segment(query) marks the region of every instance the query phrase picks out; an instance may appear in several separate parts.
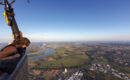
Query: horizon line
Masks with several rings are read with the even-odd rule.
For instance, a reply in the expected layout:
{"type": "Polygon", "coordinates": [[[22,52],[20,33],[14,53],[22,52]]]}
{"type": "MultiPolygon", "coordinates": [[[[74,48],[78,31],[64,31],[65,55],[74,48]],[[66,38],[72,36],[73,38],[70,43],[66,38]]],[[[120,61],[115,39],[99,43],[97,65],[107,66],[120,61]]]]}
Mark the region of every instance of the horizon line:
{"type": "MultiPolygon", "coordinates": [[[[130,42],[130,40],[95,40],[91,41],[83,40],[85,41],[79,40],[81,41],[31,41],[31,43],[42,43],[46,42],[44,43],[49,42],[130,42]]],[[[1,42],[0,40],[0,44],[3,43],[10,43],[8,42],[1,42]]]]}

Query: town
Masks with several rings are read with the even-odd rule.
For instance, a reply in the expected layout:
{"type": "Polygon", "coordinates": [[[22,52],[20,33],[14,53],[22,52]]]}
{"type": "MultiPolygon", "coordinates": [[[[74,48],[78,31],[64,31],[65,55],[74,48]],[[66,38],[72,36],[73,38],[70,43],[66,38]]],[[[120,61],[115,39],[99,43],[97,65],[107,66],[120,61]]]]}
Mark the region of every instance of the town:
{"type": "MultiPolygon", "coordinates": [[[[37,44],[37,48],[39,46],[43,46],[51,49],[55,51],[55,53],[47,57],[36,60],[29,62],[30,68],[29,67],[30,75],[30,79],[34,78],[34,80],[36,79],[40,80],[45,79],[49,80],[53,79],[58,80],[91,80],[95,79],[100,80],[104,79],[119,80],[129,80],[130,78],[130,53],[129,55],[130,49],[130,44],[128,43],[108,43],[94,42],[96,43],[88,42],[76,42],[68,43],[63,42],[59,43],[46,43],[42,44],[42,43],[37,44]],[[35,75],[39,75],[38,77],[35,75]],[[100,77],[98,76],[99,74],[100,76],[100,77]]],[[[36,45],[36,44],[32,46],[32,47],[36,45]]]]}

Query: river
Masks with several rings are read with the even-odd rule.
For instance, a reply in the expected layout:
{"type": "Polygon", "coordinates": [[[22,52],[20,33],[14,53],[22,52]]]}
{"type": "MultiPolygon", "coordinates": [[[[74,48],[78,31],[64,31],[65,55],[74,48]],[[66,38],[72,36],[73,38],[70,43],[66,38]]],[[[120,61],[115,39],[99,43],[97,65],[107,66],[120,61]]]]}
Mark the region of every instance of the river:
{"type": "Polygon", "coordinates": [[[40,56],[33,57],[30,57],[28,60],[30,61],[39,59],[47,57],[55,53],[55,51],[51,49],[43,47],[44,46],[39,47],[42,49],[44,49],[44,50],[37,54],[41,54],[45,52],[45,50],[49,51],[45,54],[40,56]]]}

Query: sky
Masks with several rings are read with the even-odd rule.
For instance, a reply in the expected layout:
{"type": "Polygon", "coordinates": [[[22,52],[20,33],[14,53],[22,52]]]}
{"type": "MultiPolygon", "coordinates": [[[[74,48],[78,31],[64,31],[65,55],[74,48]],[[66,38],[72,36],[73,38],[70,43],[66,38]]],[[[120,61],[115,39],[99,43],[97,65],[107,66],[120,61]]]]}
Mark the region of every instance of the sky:
{"type": "MultiPolygon", "coordinates": [[[[18,25],[20,30],[22,31],[24,36],[28,38],[33,42],[56,41],[130,41],[130,0],[30,0],[30,3],[27,3],[26,0],[16,0],[16,1],[12,6],[14,9],[16,15],[15,16],[18,25]]],[[[12,40],[11,33],[12,35],[11,28],[7,26],[3,15],[4,10],[4,6],[0,5],[0,42],[7,42],[11,40],[12,40]]]]}

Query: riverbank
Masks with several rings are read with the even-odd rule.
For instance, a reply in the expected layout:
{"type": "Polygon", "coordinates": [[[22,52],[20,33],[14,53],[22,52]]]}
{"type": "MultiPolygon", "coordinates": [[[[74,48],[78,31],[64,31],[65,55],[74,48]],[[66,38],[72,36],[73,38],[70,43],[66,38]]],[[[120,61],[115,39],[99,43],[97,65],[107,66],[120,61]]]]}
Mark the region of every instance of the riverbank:
{"type": "Polygon", "coordinates": [[[43,51],[41,51],[38,53],[36,54],[40,54],[45,53],[45,54],[39,56],[31,57],[27,60],[31,61],[39,59],[44,58],[55,53],[55,51],[51,49],[43,47],[44,46],[39,47],[43,49],[43,51]],[[48,51],[47,52],[47,53],[44,52],[48,51]]]}

